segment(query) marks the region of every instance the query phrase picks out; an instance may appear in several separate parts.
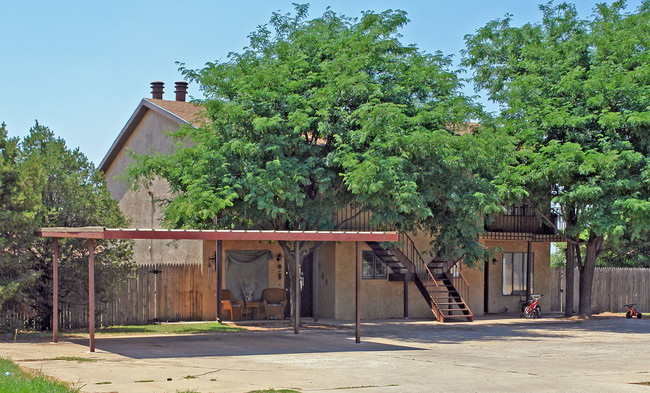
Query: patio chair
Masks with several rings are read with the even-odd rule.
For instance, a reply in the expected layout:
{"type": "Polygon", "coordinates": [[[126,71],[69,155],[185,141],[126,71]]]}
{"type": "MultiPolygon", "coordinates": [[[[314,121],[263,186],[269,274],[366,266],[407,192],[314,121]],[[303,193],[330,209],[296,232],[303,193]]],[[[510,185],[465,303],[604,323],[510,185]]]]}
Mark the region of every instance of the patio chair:
{"type": "Polygon", "coordinates": [[[286,293],[284,289],[280,288],[266,288],[262,293],[262,301],[263,305],[266,315],[266,319],[284,319],[284,312],[287,302],[286,293]]]}
{"type": "Polygon", "coordinates": [[[230,290],[226,289],[222,289],[221,297],[222,313],[230,312],[230,320],[241,320],[242,316],[242,312],[244,305],[244,301],[235,299],[230,290]]]}

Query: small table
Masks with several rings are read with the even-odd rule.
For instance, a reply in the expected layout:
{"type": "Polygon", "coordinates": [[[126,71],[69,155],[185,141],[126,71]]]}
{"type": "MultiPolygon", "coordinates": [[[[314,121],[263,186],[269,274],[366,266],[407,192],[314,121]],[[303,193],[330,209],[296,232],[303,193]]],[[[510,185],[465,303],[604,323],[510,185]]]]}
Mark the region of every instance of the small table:
{"type": "Polygon", "coordinates": [[[243,314],[242,319],[246,319],[247,318],[249,313],[250,313],[250,319],[259,319],[259,312],[261,304],[260,302],[246,302],[244,306],[243,314]]]}

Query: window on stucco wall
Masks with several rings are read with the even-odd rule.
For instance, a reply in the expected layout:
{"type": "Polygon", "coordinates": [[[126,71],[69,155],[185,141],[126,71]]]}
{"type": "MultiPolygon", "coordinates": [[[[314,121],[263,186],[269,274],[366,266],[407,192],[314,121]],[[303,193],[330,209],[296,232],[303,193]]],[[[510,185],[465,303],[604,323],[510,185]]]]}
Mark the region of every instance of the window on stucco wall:
{"type": "Polygon", "coordinates": [[[386,266],[380,258],[375,255],[374,251],[363,251],[362,256],[362,279],[385,279],[387,276],[386,266]]]}
{"type": "MultiPolygon", "coordinates": [[[[503,295],[520,295],[524,294],[526,290],[527,266],[527,253],[521,252],[503,252],[503,295]]],[[[531,266],[532,270],[531,279],[531,291],[533,291],[534,277],[534,254],[531,254],[531,266]]]]}

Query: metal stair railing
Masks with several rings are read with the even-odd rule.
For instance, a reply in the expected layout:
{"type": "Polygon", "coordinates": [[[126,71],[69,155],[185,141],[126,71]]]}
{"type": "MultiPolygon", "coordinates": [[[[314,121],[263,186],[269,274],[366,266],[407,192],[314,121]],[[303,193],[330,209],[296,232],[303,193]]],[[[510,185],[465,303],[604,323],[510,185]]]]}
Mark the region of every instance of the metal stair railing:
{"type": "Polygon", "coordinates": [[[470,294],[469,285],[460,268],[455,265],[455,269],[451,269],[447,274],[459,295],[466,305],[469,303],[469,298],[470,294]]]}
{"type": "Polygon", "coordinates": [[[431,272],[429,268],[420,254],[412,239],[405,233],[399,232],[399,240],[398,249],[413,263],[415,272],[415,280],[416,284],[427,300],[437,320],[441,322],[444,318],[435,298],[430,293],[429,288],[435,287],[435,291],[439,291],[441,287],[431,272]]]}
{"type": "MultiPolygon", "coordinates": [[[[419,252],[412,239],[405,233],[399,231],[399,240],[397,246],[388,248],[395,248],[407,258],[412,263],[414,268],[415,282],[419,289],[425,297],[438,321],[444,321],[444,316],[434,297],[430,292],[428,288],[434,288],[434,292],[441,291],[443,287],[437,281],[419,252]]],[[[361,208],[353,208],[348,206],[336,213],[337,229],[346,230],[376,231],[385,229],[370,223],[370,212],[365,211],[361,208]]],[[[455,287],[457,280],[461,287],[463,293],[459,292],[462,298],[463,294],[469,296],[469,286],[462,273],[459,274],[462,280],[451,279],[455,287]]]]}

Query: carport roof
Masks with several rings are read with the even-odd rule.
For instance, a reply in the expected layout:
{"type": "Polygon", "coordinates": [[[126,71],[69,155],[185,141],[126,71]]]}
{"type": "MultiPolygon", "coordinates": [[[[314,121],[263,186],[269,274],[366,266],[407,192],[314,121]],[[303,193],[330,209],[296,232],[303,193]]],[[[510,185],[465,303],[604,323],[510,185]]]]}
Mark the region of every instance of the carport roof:
{"type": "Polygon", "coordinates": [[[398,241],[398,232],[370,232],[348,231],[281,231],[259,230],[199,230],[177,229],[138,229],[91,227],[51,227],[38,229],[35,235],[43,237],[64,238],[105,239],[134,239],[195,240],[231,240],[278,241],[370,241],[378,242],[387,241],[398,241]]]}
{"type": "MultiPolygon", "coordinates": [[[[201,230],[145,229],[108,228],[100,227],[52,227],[40,229],[34,232],[37,236],[54,238],[53,269],[53,342],[58,342],[58,238],[80,238],[89,240],[89,261],[88,266],[89,290],[88,315],[95,315],[94,262],[94,239],[163,239],[172,240],[176,239],[191,240],[240,240],[263,241],[267,240],[296,241],[296,251],[301,241],[342,241],[357,242],[356,257],[355,292],[356,342],[360,343],[360,283],[362,272],[360,242],[399,241],[398,232],[318,231],[285,231],[251,230],[201,230]]],[[[95,318],[89,318],[90,352],[95,352],[95,318]]],[[[299,312],[294,319],[294,332],[298,334],[299,320],[299,312]]],[[[300,295],[299,280],[296,280],[296,300],[299,305],[300,295]]],[[[296,252],[296,272],[300,267],[300,253],[296,252]]],[[[217,289],[217,316],[220,310],[220,295],[217,289]]],[[[220,273],[216,281],[220,282],[220,273]]]]}

